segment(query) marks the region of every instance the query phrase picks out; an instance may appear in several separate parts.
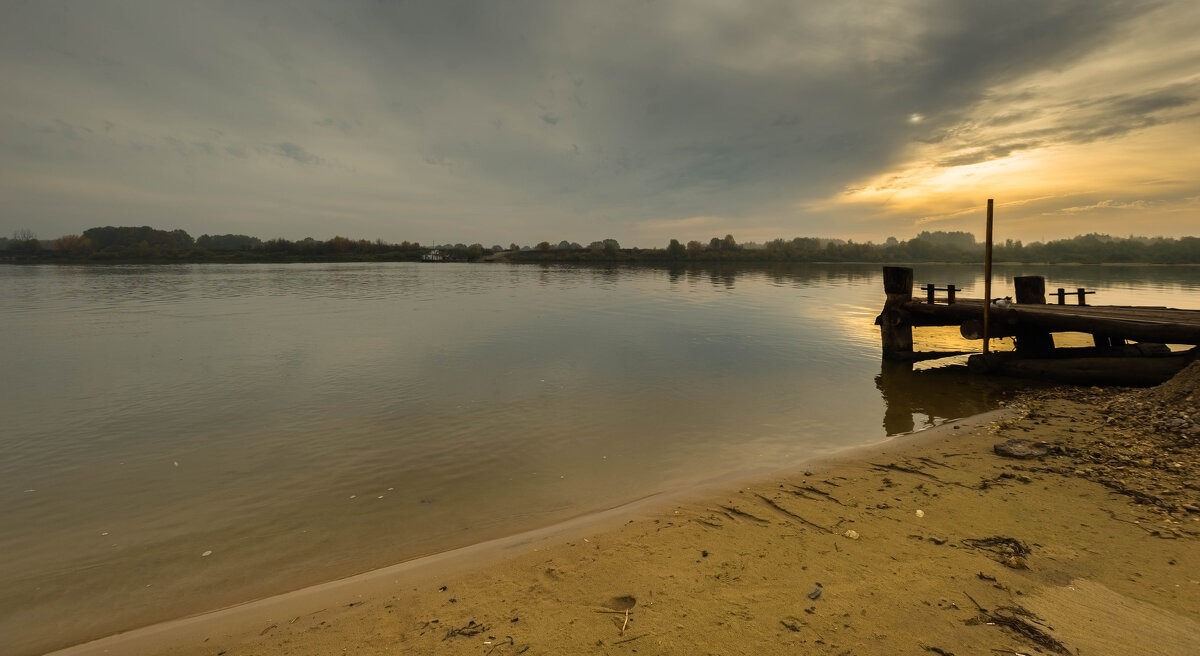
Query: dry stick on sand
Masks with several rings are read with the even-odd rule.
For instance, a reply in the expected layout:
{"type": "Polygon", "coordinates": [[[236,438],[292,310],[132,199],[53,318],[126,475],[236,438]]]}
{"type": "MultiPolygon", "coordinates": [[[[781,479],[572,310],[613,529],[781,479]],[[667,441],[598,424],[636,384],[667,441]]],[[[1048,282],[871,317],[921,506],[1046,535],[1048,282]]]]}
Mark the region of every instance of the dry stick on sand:
{"type": "Polygon", "coordinates": [[[620,631],[620,635],[623,635],[629,621],[629,611],[627,608],[625,611],[625,619],[620,631]]]}
{"type": "Polygon", "coordinates": [[[804,524],[833,535],[833,530],[810,521],[782,507],[775,502],[760,494],[755,493],[755,496],[776,510],[804,524]]]}
{"type": "Polygon", "coordinates": [[[916,468],[904,466],[893,463],[886,464],[870,463],[875,469],[897,471],[924,477],[939,483],[972,489],[971,487],[959,482],[942,479],[934,475],[916,468]]]}
{"type": "Polygon", "coordinates": [[[846,505],[829,493],[813,486],[790,484],[796,490],[791,492],[792,494],[806,498],[810,498],[803,494],[804,491],[811,492],[819,495],[842,506],[846,505]]]}

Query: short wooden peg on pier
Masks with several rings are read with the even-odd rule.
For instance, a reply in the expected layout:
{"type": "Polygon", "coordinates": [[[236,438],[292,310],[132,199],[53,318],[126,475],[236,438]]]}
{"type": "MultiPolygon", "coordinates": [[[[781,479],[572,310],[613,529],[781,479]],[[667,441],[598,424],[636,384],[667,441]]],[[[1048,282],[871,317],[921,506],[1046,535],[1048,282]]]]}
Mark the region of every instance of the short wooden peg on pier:
{"type": "MultiPolygon", "coordinates": [[[[1077,288],[1074,294],[1077,298],[1077,304],[1080,306],[1087,306],[1086,295],[1096,293],[1093,291],[1089,291],[1084,288],[1077,288]]],[[[1065,300],[1068,293],[1064,288],[1058,288],[1056,293],[1058,305],[1065,305],[1065,300]]]]}
{"type": "Polygon", "coordinates": [[[950,283],[944,288],[936,287],[934,283],[929,283],[924,286],[926,294],[926,302],[929,304],[936,304],[936,292],[943,291],[947,292],[946,301],[946,305],[953,305],[956,300],[956,293],[963,290],[950,283]]]}

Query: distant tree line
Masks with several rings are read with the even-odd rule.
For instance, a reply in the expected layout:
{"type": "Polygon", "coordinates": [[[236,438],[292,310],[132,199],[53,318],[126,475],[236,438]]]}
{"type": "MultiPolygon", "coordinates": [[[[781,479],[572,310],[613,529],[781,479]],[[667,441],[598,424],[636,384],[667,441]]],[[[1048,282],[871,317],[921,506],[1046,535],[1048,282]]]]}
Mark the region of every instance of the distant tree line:
{"type": "MultiPolygon", "coordinates": [[[[543,241],[534,246],[465,244],[423,245],[416,242],[389,243],[382,240],[355,240],[339,236],[323,241],[310,238],[294,241],[281,238],[265,240],[241,234],[203,235],[194,239],[184,230],[108,226],[91,228],[78,235],[66,235],[53,240],[40,240],[30,230],[17,230],[11,238],[0,238],[0,259],[7,261],[81,261],[104,262],[137,261],[169,262],[190,261],[415,261],[436,250],[445,261],[474,261],[488,259],[518,263],[589,262],[954,262],[972,263],[982,261],[984,246],[969,232],[924,231],[904,242],[890,236],[883,244],[811,237],[740,243],[731,235],[711,238],[708,242],[671,240],[664,248],[622,248],[617,240],[609,238],[588,243],[543,241]]],[[[1200,264],[1200,238],[1118,237],[1093,233],[1068,239],[1031,243],[1009,240],[993,246],[993,259],[1000,262],[1200,264]]]]}
{"type": "MultiPolygon", "coordinates": [[[[176,262],[181,261],[302,261],[419,260],[428,249],[415,242],[388,243],[383,241],[354,240],[339,236],[323,241],[311,238],[295,241],[280,238],[264,241],[256,237],[238,234],[211,235],[205,234],[194,240],[185,230],[163,230],[150,227],[106,227],[91,228],[78,235],[67,235],[48,242],[31,237],[24,231],[10,239],[0,238],[0,256],[10,260],[119,262],[132,261],[176,262]]],[[[469,248],[465,247],[460,259],[467,259],[469,248]]]]}
{"type": "MultiPolygon", "coordinates": [[[[984,246],[969,232],[925,231],[904,242],[890,236],[883,244],[849,240],[802,237],[741,244],[731,235],[711,238],[708,242],[690,241],[685,244],[673,239],[662,249],[605,249],[603,243],[595,242],[585,248],[577,244],[552,246],[544,241],[537,248],[508,255],[506,260],[516,262],[581,262],[597,260],[623,260],[653,262],[921,262],[973,263],[982,261],[984,246]]],[[[1067,239],[1025,245],[1020,241],[1009,240],[993,245],[993,260],[1001,262],[1200,264],[1200,238],[1131,237],[1123,238],[1097,234],[1089,234],[1067,239]]]]}

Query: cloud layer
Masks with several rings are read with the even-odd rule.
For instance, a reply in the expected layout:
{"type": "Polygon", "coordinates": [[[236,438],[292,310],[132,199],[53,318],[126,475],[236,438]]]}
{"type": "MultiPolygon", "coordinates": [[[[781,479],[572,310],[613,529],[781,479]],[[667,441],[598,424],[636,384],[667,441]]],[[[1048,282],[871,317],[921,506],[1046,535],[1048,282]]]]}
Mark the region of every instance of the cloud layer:
{"type": "Polygon", "coordinates": [[[1193,2],[1078,1],[997,3],[921,0],[879,3],[635,1],[227,2],[37,2],[11,5],[0,34],[0,231],[29,227],[45,238],[106,224],[143,224],[208,233],[242,232],[264,237],[333,236],[497,243],[619,238],[623,243],[651,245],[733,232],[740,240],[811,235],[903,238],[922,226],[977,230],[973,216],[987,197],[997,197],[1014,230],[1130,232],[1119,223],[1139,215],[1140,233],[1193,233],[1200,165],[1185,137],[1199,135],[1200,8],[1193,2]]]}

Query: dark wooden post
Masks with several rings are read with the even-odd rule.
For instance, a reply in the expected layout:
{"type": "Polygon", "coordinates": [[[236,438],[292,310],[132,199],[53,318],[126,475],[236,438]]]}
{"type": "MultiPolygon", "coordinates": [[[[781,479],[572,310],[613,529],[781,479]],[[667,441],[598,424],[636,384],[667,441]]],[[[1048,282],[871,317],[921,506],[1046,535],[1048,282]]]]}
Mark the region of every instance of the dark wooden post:
{"type": "Polygon", "coordinates": [[[890,360],[910,360],[913,352],[912,327],[905,313],[902,309],[903,304],[912,300],[913,282],[913,269],[904,267],[892,267],[884,266],[883,271],[883,279],[886,298],[884,307],[876,322],[880,325],[883,357],[890,360]]]}
{"type": "Polygon", "coordinates": [[[1078,305],[1083,306],[1087,305],[1086,300],[1086,292],[1085,288],[1077,288],[1076,292],[1078,300],[1078,305]]]}
{"type": "Polygon", "coordinates": [[[1064,288],[1058,288],[1056,293],[1057,297],[1057,305],[1065,305],[1065,298],[1066,292],[1064,288]]]}
{"type": "Polygon", "coordinates": [[[1019,276],[1014,278],[1015,298],[1017,303],[1024,304],[1046,304],[1045,291],[1045,279],[1041,276],[1019,276]]]}
{"type": "Polygon", "coordinates": [[[985,265],[983,317],[983,338],[982,351],[985,357],[988,356],[990,336],[989,332],[991,295],[992,254],[993,250],[993,199],[988,199],[987,204],[985,250],[985,265]]]}
{"type": "Polygon", "coordinates": [[[934,283],[928,283],[925,287],[927,302],[929,304],[935,304],[935,293],[936,289],[934,283]]]}
{"type": "MultiPolygon", "coordinates": [[[[1017,304],[1046,304],[1045,279],[1041,276],[1021,276],[1013,278],[1017,304]]],[[[1042,331],[1021,330],[1015,335],[1017,351],[1021,353],[1046,353],[1055,349],[1052,334],[1042,331]]]]}
{"type": "Polygon", "coordinates": [[[956,292],[959,291],[954,284],[949,284],[947,287],[947,305],[953,305],[956,301],[956,292]]]}

